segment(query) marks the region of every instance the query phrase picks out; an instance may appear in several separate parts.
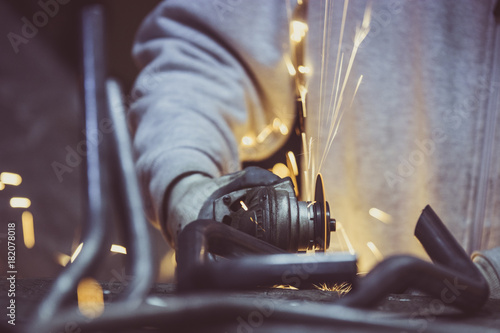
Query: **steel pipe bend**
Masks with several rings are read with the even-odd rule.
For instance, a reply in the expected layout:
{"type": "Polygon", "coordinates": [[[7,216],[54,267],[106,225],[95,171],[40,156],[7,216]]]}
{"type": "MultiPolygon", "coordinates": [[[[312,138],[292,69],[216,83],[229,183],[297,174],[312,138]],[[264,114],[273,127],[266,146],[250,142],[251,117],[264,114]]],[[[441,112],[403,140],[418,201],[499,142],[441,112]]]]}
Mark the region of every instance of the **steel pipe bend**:
{"type": "Polygon", "coordinates": [[[210,267],[210,253],[216,255],[227,257],[238,256],[252,254],[266,254],[285,253],[285,251],[221,223],[211,220],[197,220],[188,224],[179,235],[178,240],[178,248],[176,252],[178,291],[189,291],[197,289],[205,289],[215,282],[211,280],[210,267]]]}
{"type": "Polygon", "coordinates": [[[361,278],[353,291],[338,302],[343,305],[366,308],[374,306],[391,293],[398,293],[409,288],[414,288],[434,296],[445,304],[453,305],[467,312],[475,311],[482,307],[488,299],[489,291],[486,281],[479,279],[464,272],[459,272],[442,265],[430,263],[411,256],[395,256],[386,259],[379,264],[363,278],[361,278]]]}
{"type": "Polygon", "coordinates": [[[293,284],[297,287],[310,286],[315,283],[328,282],[352,282],[357,275],[356,256],[347,254],[326,254],[311,256],[288,253],[279,248],[226,225],[212,220],[197,220],[187,225],[179,236],[177,256],[177,287],[180,292],[189,292],[199,290],[229,290],[254,288],[258,286],[270,286],[276,284],[293,284]],[[210,254],[233,258],[220,262],[211,261],[210,254]]]}
{"type": "Polygon", "coordinates": [[[391,257],[381,262],[363,278],[358,281],[355,289],[339,302],[348,306],[365,307],[374,306],[388,294],[393,293],[398,293],[410,287],[418,289],[438,298],[445,304],[453,305],[467,312],[476,311],[485,304],[489,296],[489,287],[486,280],[436,214],[430,206],[426,206],[421,215],[416,225],[415,234],[434,263],[433,264],[411,256],[397,256],[391,257]]]}

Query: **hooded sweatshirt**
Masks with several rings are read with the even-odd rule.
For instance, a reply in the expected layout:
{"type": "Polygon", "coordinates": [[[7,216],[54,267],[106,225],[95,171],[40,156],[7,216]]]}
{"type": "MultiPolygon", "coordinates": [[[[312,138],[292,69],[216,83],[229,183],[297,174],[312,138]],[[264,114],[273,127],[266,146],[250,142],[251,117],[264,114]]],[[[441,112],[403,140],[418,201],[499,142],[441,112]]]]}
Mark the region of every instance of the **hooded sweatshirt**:
{"type": "MultiPolygon", "coordinates": [[[[305,35],[304,64],[300,70],[305,77],[306,134],[303,169],[306,193],[318,171],[323,175],[327,200],[338,223],[338,231],[332,234],[331,251],[355,250],[360,256],[362,271],[387,255],[405,253],[423,256],[423,250],[413,236],[414,226],[423,207],[429,203],[468,252],[500,246],[500,99],[500,30],[493,14],[496,0],[432,0],[342,1],[310,0],[301,28],[305,35]]],[[[165,192],[176,178],[192,171],[216,177],[239,170],[241,160],[255,160],[268,157],[284,143],[296,118],[294,77],[298,71],[290,68],[295,44],[290,38],[296,1],[260,0],[250,1],[236,0],[195,1],[169,0],[161,3],[147,18],[138,32],[133,54],[142,71],[136,82],[133,93],[134,101],[129,112],[139,175],[149,220],[160,221],[165,192]]]]}

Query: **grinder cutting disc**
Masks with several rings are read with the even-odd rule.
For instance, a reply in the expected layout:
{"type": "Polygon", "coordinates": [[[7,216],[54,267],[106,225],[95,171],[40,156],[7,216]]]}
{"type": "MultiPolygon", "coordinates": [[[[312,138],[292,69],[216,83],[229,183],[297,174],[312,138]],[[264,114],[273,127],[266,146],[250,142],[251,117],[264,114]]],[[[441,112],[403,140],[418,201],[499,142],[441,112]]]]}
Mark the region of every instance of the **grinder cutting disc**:
{"type": "Polygon", "coordinates": [[[324,187],[323,180],[321,174],[318,174],[316,179],[315,190],[315,219],[314,224],[316,249],[322,252],[329,248],[330,238],[330,218],[329,205],[325,200],[324,187]]]}

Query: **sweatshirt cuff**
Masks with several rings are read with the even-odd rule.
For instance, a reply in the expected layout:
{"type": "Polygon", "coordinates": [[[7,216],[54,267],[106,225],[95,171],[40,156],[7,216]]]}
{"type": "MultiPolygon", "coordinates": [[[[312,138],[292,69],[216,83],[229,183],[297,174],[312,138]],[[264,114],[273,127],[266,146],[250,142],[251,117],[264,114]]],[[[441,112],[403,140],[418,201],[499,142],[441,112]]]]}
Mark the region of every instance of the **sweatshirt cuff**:
{"type": "Polygon", "coordinates": [[[500,247],[480,252],[474,252],[472,256],[473,261],[479,269],[486,279],[489,285],[490,291],[490,298],[500,299],[500,247]]]}
{"type": "Polygon", "coordinates": [[[171,186],[179,179],[190,174],[201,173],[213,178],[220,177],[221,173],[215,162],[209,156],[202,152],[195,149],[183,148],[179,148],[168,152],[168,159],[160,162],[153,163],[151,169],[150,177],[143,177],[141,183],[145,200],[144,204],[148,220],[158,229],[163,229],[163,224],[165,219],[164,212],[165,197],[171,186]]]}

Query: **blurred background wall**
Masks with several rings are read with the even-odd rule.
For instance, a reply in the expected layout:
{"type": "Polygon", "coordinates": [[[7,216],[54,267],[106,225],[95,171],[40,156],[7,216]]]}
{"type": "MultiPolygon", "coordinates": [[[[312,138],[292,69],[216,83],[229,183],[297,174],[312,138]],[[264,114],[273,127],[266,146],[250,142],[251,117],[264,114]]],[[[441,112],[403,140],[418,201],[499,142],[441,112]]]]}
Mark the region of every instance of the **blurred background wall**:
{"type": "MultiPolygon", "coordinates": [[[[7,253],[7,222],[16,221],[17,245],[16,261],[19,277],[54,277],[62,269],[81,241],[85,218],[85,165],[78,153],[79,144],[85,139],[84,134],[81,71],[79,16],[82,7],[92,3],[101,3],[106,9],[107,29],[108,75],[120,80],[127,95],[137,74],[137,70],[130,55],[134,34],[143,19],[160,0],[104,0],[100,1],[66,0],[44,0],[38,1],[0,0],[0,134],[0,169],[4,182],[0,184],[0,276],[6,273],[5,265],[7,253]],[[30,200],[30,207],[12,207],[12,197],[22,197],[30,200]],[[33,220],[34,245],[29,237],[30,216],[33,220]]],[[[158,232],[152,232],[158,261],[163,263],[159,281],[166,281],[172,278],[172,254],[158,232]]],[[[103,279],[117,279],[124,274],[122,254],[111,253],[99,277],[103,279]]],[[[115,235],[112,243],[121,243],[120,237],[115,235]]]]}

